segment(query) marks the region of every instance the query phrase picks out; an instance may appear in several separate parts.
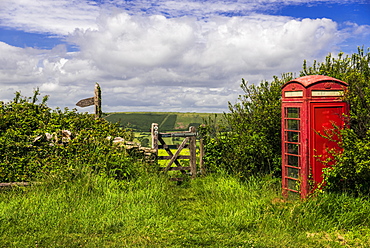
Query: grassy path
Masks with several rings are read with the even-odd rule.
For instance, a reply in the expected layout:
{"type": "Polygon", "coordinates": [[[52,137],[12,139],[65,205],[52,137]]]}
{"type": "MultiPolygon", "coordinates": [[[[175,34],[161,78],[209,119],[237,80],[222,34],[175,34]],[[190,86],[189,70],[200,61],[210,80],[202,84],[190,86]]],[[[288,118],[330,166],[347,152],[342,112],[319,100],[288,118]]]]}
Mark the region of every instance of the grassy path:
{"type": "Polygon", "coordinates": [[[258,178],[253,178],[243,184],[235,178],[224,176],[209,176],[190,181],[185,181],[181,186],[164,178],[155,176],[145,176],[134,182],[118,182],[94,176],[85,176],[73,182],[57,181],[50,185],[45,185],[0,192],[0,247],[188,247],[367,247],[370,242],[370,215],[369,200],[341,195],[325,195],[306,201],[283,201],[280,197],[279,180],[258,178]]]}

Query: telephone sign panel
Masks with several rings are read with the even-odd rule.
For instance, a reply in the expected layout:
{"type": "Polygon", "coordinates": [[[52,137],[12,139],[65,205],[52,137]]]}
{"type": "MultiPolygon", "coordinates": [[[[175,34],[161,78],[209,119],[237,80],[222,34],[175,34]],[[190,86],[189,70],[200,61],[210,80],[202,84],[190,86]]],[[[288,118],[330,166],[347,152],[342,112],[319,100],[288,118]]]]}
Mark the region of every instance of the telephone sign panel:
{"type": "Polygon", "coordinates": [[[344,117],[349,114],[349,108],[347,103],[342,100],[342,97],[347,88],[348,84],[340,80],[331,77],[318,75],[311,75],[298,78],[290,81],[283,85],[282,90],[282,182],[283,194],[294,193],[298,193],[303,198],[307,196],[316,186],[322,182],[322,170],[325,165],[321,162],[325,159],[331,158],[330,150],[339,148],[336,142],[336,127],[343,128],[345,124],[344,117]],[[324,137],[330,136],[331,140],[324,137]]]}

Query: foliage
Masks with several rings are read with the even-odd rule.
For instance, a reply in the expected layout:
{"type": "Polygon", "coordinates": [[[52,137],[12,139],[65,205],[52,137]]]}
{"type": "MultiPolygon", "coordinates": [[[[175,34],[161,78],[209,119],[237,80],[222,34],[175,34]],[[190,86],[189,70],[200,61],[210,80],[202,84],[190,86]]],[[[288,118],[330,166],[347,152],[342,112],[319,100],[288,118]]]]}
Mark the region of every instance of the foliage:
{"type": "Polygon", "coordinates": [[[301,76],[316,74],[330,76],[346,82],[350,85],[344,100],[348,101],[350,105],[350,114],[349,119],[350,129],[342,130],[341,133],[342,141],[338,144],[343,148],[343,152],[337,152],[334,154],[336,163],[325,171],[326,188],[329,190],[348,191],[355,193],[370,193],[370,136],[370,47],[366,52],[363,48],[359,48],[357,53],[345,56],[340,52],[336,58],[328,54],[325,61],[321,63],[314,62],[310,67],[305,61],[301,76]]]}
{"type": "Polygon", "coordinates": [[[77,113],[76,110],[62,109],[51,110],[46,104],[48,97],[44,97],[41,103],[36,103],[40,91],[36,90],[32,98],[23,97],[17,92],[14,100],[8,103],[1,103],[0,108],[0,150],[0,181],[5,182],[34,180],[39,177],[48,175],[63,174],[69,178],[73,178],[77,164],[83,164],[95,172],[108,174],[120,178],[127,178],[135,169],[131,160],[122,148],[118,149],[112,147],[112,139],[108,141],[107,137],[115,137],[120,136],[129,140],[132,135],[124,130],[102,119],[94,119],[94,115],[77,113]],[[63,130],[67,130],[72,133],[72,138],[63,137],[63,130]]]}
{"type": "Polygon", "coordinates": [[[279,180],[268,177],[262,178],[251,177],[248,181],[243,182],[233,177],[215,174],[189,181],[178,186],[166,178],[154,174],[142,175],[129,182],[113,180],[100,175],[85,174],[73,182],[65,182],[36,185],[28,188],[16,188],[0,192],[0,247],[368,247],[370,240],[370,215],[369,200],[365,198],[354,198],[344,194],[325,194],[302,201],[286,201],[281,198],[279,180]]]}
{"type": "Polygon", "coordinates": [[[360,138],[365,137],[370,127],[370,82],[370,47],[366,51],[362,48],[359,48],[357,53],[344,56],[344,53],[339,53],[337,57],[333,57],[330,53],[326,58],[324,62],[319,63],[315,61],[313,62],[312,66],[307,66],[307,62],[305,60],[300,76],[313,75],[324,75],[336,78],[348,83],[349,85],[348,91],[344,99],[350,103],[351,117],[350,115],[351,127],[360,138]]]}
{"type": "Polygon", "coordinates": [[[229,107],[230,113],[225,114],[225,120],[224,127],[210,121],[200,129],[205,140],[205,150],[206,152],[205,161],[208,167],[215,169],[224,169],[229,172],[243,176],[248,176],[253,174],[266,173],[278,174],[281,168],[281,104],[280,100],[281,96],[281,86],[286,82],[292,79],[292,74],[284,74],[281,78],[275,77],[272,82],[263,82],[258,85],[248,85],[246,81],[242,80],[241,86],[245,94],[239,97],[239,102],[233,105],[229,103],[229,107]]]}

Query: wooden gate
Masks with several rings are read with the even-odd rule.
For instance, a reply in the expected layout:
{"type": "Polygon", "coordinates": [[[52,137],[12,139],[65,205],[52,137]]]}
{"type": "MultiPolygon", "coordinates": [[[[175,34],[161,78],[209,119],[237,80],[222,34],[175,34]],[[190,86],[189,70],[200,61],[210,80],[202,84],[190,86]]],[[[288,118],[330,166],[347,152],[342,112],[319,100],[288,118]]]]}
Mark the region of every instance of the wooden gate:
{"type": "MultiPolygon", "coordinates": [[[[158,160],[169,160],[168,164],[160,169],[166,172],[169,171],[180,171],[185,175],[187,170],[190,172],[191,178],[195,178],[197,173],[197,166],[196,143],[197,133],[195,127],[190,127],[188,131],[176,132],[160,133],[158,127],[158,123],[152,123],[151,129],[152,143],[152,149],[154,149],[158,160]],[[184,139],[180,145],[167,145],[164,140],[165,137],[180,137],[184,139]],[[158,149],[163,149],[167,152],[168,156],[158,156],[158,149]],[[189,166],[182,166],[179,160],[189,159],[189,166]],[[189,148],[190,155],[180,155],[181,151],[185,148],[189,148]],[[175,153],[172,152],[171,149],[177,149],[175,153]],[[174,163],[177,166],[173,166],[174,163]]],[[[199,167],[202,173],[203,171],[203,148],[201,140],[200,142],[200,157],[199,159],[200,163],[199,167]]]]}

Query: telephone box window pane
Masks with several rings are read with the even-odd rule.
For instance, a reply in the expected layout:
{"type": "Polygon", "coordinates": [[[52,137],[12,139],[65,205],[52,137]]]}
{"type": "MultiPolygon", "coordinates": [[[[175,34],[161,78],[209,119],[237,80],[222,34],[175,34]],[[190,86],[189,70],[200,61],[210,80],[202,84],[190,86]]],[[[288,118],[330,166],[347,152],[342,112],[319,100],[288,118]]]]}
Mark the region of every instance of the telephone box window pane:
{"type": "Polygon", "coordinates": [[[297,166],[298,168],[299,164],[299,158],[298,156],[288,155],[287,156],[287,164],[291,166],[297,166]]]}
{"type": "Polygon", "coordinates": [[[299,127],[300,121],[298,120],[286,120],[286,129],[291,130],[300,130],[299,127]]]}
{"type": "Polygon", "coordinates": [[[299,169],[295,168],[293,168],[287,167],[287,176],[290,177],[298,179],[299,175],[299,169]]]}
{"type": "Polygon", "coordinates": [[[299,152],[299,145],[297,144],[292,144],[288,143],[287,146],[287,150],[288,152],[286,153],[293,154],[297,154],[298,156],[299,152]]]}
{"type": "Polygon", "coordinates": [[[293,132],[290,131],[286,132],[287,136],[287,138],[286,138],[288,142],[299,142],[299,133],[297,132],[293,132]]]}
{"type": "Polygon", "coordinates": [[[286,118],[300,118],[300,113],[299,108],[286,108],[286,118]]]}
{"type": "Polygon", "coordinates": [[[291,179],[287,179],[288,181],[288,189],[293,190],[299,191],[299,181],[291,179]]]}

